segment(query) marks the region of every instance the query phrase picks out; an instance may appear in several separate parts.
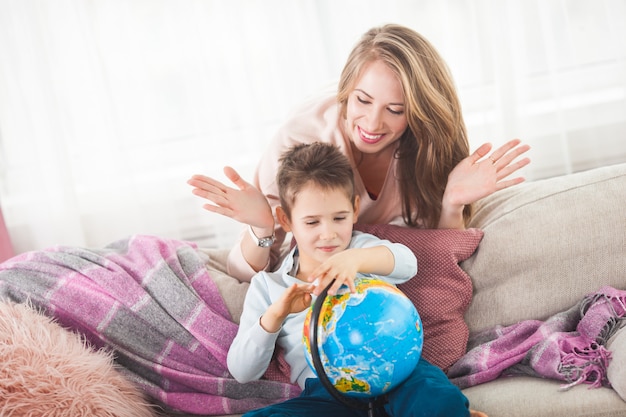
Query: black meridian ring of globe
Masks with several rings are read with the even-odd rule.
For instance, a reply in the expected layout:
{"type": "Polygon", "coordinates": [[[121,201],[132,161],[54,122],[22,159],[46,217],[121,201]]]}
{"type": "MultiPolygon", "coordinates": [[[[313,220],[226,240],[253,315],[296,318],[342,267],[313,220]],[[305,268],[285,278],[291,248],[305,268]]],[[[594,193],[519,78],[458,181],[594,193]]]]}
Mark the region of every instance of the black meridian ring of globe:
{"type": "Polygon", "coordinates": [[[314,368],[322,384],[326,389],[335,399],[348,406],[356,409],[367,410],[369,417],[373,417],[377,415],[381,417],[388,417],[383,407],[387,400],[385,395],[370,399],[367,403],[362,401],[345,396],[335,387],[326,374],[320,357],[318,345],[318,328],[319,316],[328,291],[334,282],[334,279],[320,294],[314,302],[311,314],[309,329],[309,335],[311,355],[314,368]]]}

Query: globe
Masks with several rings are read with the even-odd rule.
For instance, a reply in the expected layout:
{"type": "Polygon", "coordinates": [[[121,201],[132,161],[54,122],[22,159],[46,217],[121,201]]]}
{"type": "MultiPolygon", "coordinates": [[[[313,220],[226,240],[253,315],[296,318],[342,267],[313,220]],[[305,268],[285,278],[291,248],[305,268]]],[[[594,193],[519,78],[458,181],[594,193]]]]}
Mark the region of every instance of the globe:
{"type": "MultiPolygon", "coordinates": [[[[339,393],[352,397],[371,398],[387,393],[407,378],[415,368],[421,355],[423,342],[423,333],[421,320],[415,307],[409,298],[394,286],[379,279],[369,278],[360,278],[355,281],[356,293],[350,293],[349,288],[344,286],[333,296],[327,295],[322,304],[317,321],[317,345],[323,369],[329,380],[339,393]]],[[[307,312],[303,329],[303,338],[306,360],[316,374],[311,352],[311,327],[313,306],[307,312]]]]}

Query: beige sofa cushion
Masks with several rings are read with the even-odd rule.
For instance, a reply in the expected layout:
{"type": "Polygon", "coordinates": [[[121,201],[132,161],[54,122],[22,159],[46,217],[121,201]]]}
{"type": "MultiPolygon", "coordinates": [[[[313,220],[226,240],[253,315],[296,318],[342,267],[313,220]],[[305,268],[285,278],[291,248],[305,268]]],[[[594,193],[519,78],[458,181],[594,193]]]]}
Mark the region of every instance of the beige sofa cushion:
{"type": "Polygon", "coordinates": [[[244,300],[249,286],[249,282],[241,282],[227,274],[226,269],[226,260],[230,249],[206,249],[200,248],[198,252],[207,255],[206,260],[206,264],[212,279],[217,286],[225,302],[227,308],[234,322],[239,324],[243,308],[244,300]]]}
{"type": "Polygon", "coordinates": [[[590,389],[585,385],[576,386],[566,392],[561,390],[561,382],[557,381],[524,376],[517,376],[498,380],[462,390],[469,400],[471,408],[484,412],[490,417],[601,417],[624,417],[626,413],[626,404],[612,389],[606,388],[590,389]]]}
{"type": "Polygon", "coordinates": [[[527,183],[501,191],[481,201],[477,206],[476,214],[470,226],[483,229],[484,236],[476,253],[460,265],[473,278],[474,298],[465,316],[471,334],[497,325],[509,325],[525,319],[544,319],[575,304],[581,297],[606,285],[626,290],[626,163],[565,176],[527,183]]]}

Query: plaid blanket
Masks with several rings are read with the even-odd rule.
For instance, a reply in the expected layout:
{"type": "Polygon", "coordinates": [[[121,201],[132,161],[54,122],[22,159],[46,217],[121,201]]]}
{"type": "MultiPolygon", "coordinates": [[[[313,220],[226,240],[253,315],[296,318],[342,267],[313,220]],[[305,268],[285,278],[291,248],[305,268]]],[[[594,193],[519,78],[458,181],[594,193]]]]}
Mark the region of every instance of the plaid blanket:
{"type": "Polygon", "coordinates": [[[554,379],[564,381],[563,389],[582,383],[590,384],[594,387],[603,386],[611,386],[605,373],[612,354],[604,346],[606,342],[618,329],[626,316],[626,292],[610,287],[605,287],[594,293],[588,295],[570,309],[556,314],[545,321],[529,320],[505,327],[499,326],[474,336],[470,339],[471,347],[465,355],[450,368],[448,375],[452,382],[462,389],[490,381],[502,376],[522,374],[554,379]]]}
{"type": "Polygon", "coordinates": [[[29,302],[66,327],[80,332],[96,347],[113,348],[124,373],[151,397],[166,408],[196,414],[216,415],[240,413],[296,396],[301,391],[297,386],[281,381],[262,380],[240,385],[229,375],[226,365],[228,348],[237,331],[237,325],[233,323],[222,298],[205,265],[205,260],[192,243],[146,236],[133,236],[100,249],[89,249],[63,246],[22,254],[0,265],[0,299],[9,299],[16,302],[29,302]]]}

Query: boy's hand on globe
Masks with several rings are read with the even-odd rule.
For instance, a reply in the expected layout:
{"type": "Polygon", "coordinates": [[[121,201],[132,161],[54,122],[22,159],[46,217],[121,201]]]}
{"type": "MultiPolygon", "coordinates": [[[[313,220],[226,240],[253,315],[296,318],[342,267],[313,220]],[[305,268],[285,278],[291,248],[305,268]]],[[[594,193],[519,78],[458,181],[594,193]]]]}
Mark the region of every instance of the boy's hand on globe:
{"type": "Polygon", "coordinates": [[[307,280],[311,282],[317,281],[319,283],[313,293],[317,296],[329,285],[328,294],[335,295],[340,287],[345,284],[349,287],[351,294],[356,291],[354,281],[356,277],[357,273],[374,274],[384,276],[389,274],[394,270],[395,260],[391,251],[386,247],[382,245],[364,248],[351,248],[335,254],[329,258],[312,271],[307,280]],[[329,284],[334,280],[336,281],[332,285],[329,284]]]}
{"type": "Polygon", "coordinates": [[[360,264],[354,254],[355,249],[348,249],[332,256],[317,267],[310,275],[307,280],[310,282],[316,282],[316,286],[313,292],[317,297],[324,289],[330,285],[327,295],[335,295],[338,289],[343,285],[347,285],[352,293],[355,292],[355,285],[354,281],[360,264]]]}

